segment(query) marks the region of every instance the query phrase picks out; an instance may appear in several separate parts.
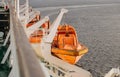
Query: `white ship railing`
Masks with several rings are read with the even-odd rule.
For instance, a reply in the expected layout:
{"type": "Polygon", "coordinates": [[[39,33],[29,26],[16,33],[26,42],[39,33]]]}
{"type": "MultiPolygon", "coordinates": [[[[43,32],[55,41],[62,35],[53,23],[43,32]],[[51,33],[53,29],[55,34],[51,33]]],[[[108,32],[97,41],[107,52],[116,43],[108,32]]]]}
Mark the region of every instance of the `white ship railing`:
{"type": "Polygon", "coordinates": [[[4,64],[7,59],[9,54],[11,54],[10,57],[10,62],[9,60],[11,69],[10,73],[8,77],[49,77],[49,75],[43,70],[45,70],[43,66],[40,63],[37,57],[34,52],[34,51],[31,46],[29,42],[26,34],[22,23],[21,22],[19,18],[19,15],[16,14],[18,14],[16,10],[16,5],[12,5],[14,4],[14,1],[10,1],[12,2],[9,2],[10,16],[10,30],[3,45],[4,46],[6,45],[9,40],[10,40],[10,44],[4,57],[1,63],[2,64],[4,64]]]}

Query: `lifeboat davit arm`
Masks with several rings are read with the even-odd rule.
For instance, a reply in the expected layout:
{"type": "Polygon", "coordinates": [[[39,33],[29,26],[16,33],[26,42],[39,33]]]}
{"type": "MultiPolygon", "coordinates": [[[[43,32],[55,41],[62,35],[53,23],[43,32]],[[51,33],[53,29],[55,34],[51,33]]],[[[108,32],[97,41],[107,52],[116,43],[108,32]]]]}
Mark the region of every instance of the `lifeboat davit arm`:
{"type": "Polygon", "coordinates": [[[30,36],[34,31],[38,30],[40,26],[44,23],[49,20],[49,17],[47,15],[46,17],[36,23],[31,26],[27,28],[27,37],[31,37],[30,36]]]}
{"type": "Polygon", "coordinates": [[[61,10],[58,16],[51,26],[50,25],[49,34],[43,38],[45,42],[52,43],[53,40],[57,31],[57,29],[61,21],[64,14],[65,13],[69,12],[68,11],[67,9],[61,9],[61,10]]]}

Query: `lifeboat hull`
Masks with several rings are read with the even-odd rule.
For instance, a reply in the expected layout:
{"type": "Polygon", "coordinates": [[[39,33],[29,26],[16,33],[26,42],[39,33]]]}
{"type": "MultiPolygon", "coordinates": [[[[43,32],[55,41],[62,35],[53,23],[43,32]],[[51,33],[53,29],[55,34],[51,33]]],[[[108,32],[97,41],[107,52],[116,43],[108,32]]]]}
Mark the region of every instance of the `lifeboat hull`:
{"type": "Polygon", "coordinates": [[[81,57],[88,52],[88,48],[84,46],[82,46],[82,49],[77,51],[73,50],[68,50],[56,48],[52,48],[52,51],[51,51],[53,55],[54,55],[59,58],[71,64],[76,64],[74,63],[78,62],[81,57]]]}
{"type": "Polygon", "coordinates": [[[64,55],[60,54],[56,54],[54,55],[61,59],[71,64],[76,64],[74,63],[78,62],[78,60],[84,55],[76,56],[64,55]]]}

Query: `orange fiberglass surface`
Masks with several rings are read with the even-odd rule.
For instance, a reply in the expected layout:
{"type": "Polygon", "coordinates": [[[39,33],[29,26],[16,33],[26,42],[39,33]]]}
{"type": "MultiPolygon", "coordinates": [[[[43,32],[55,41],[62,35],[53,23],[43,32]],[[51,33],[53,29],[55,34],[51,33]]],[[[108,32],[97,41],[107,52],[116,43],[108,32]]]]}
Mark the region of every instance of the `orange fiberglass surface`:
{"type": "Polygon", "coordinates": [[[42,25],[39,29],[40,30],[37,30],[33,33],[32,34],[29,39],[30,42],[33,43],[40,43],[42,38],[44,34],[42,28],[47,29],[49,28],[49,21],[48,21],[43,24],[42,25]]]}
{"type": "Polygon", "coordinates": [[[55,37],[54,38],[52,45],[52,51],[51,49],[52,54],[61,59],[71,64],[75,64],[77,61],[78,63],[78,61],[84,54],[88,52],[88,48],[87,47],[83,45],[78,42],[77,35],[74,28],[72,26],[68,25],[61,25],[58,27],[58,31],[55,37]]]}

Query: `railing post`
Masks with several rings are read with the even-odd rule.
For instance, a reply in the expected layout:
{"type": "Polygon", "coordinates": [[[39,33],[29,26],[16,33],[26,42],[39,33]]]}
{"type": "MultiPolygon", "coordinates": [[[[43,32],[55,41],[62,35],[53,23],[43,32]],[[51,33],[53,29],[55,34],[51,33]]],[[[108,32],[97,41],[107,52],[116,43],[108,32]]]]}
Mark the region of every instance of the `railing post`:
{"type": "Polygon", "coordinates": [[[26,9],[27,7],[26,12],[26,24],[28,22],[29,18],[29,0],[26,0],[26,9]]]}
{"type": "Polygon", "coordinates": [[[20,3],[19,5],[19,0],[16,0],[16,12],[19,19],[19,7],[20,3]]]}
{"type": "Polygon", "coordinates": [[[11,4],[15,6],[13,7],[16,9],[14,9],[17,16],[19,19],[19,0],[13,0],[15,1],[11,4]]]}

